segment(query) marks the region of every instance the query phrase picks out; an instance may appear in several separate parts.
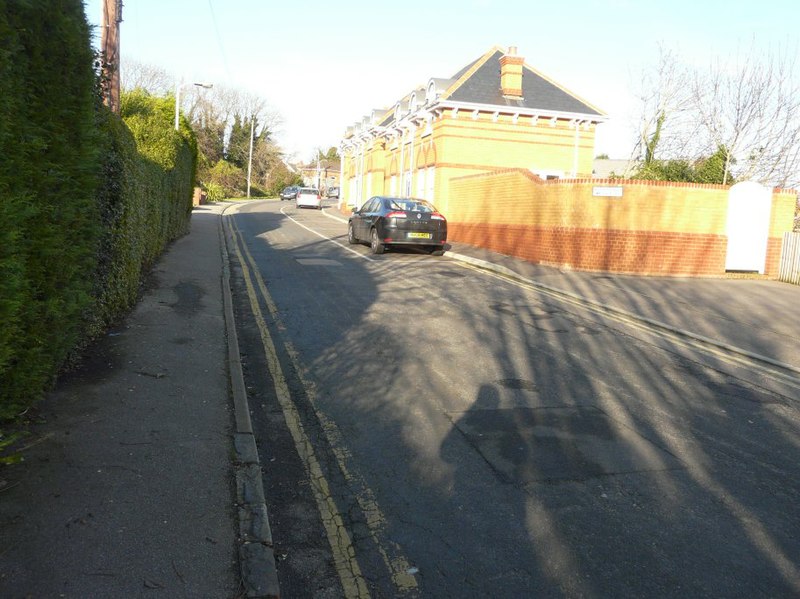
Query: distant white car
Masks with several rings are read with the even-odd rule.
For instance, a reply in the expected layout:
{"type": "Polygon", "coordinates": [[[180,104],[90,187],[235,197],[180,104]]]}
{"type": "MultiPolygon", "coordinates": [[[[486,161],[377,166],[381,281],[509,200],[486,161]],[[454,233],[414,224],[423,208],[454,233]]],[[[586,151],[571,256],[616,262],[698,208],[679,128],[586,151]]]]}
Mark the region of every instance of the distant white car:
{"type": "Polygon", "coordinates": [[[322,208],[322,202],[319,190],[315,188],[303,187],[298,190],[296,198],[296,208],[309,207],[320,209],[322,208]]]}

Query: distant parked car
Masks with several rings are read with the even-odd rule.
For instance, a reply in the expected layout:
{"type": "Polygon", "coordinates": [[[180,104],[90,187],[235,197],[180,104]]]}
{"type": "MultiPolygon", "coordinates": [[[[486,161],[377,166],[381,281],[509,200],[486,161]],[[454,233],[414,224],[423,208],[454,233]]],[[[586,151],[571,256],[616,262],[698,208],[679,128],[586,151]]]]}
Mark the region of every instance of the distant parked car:
{"type": "Polygon", "coordinates": [[[309,188],[303,187],[298,190],[296,197],[296,208],[309,207],[320,209],[322,208],[321,197],[318,189],[314,188],[309,188]]]}
{"type": "Polygon", "coordinates": [[[348,241],[352,244],[368,241],[374,254],[382,254],[387,247],[397,245],[408,245],[423,246],[436,255],[444,254],[444,246],[447,239],[447,221],[432,204],[422,199],[376,196],[369,200],[351,215],[348,225],[348,241]]]}
{"type": "Polygon", "coordinates": [[[296,186],[289,186],[284,188],[280,194],[281,200],[291,200],[296,199],[297,193],[300,187],[296,186]]]}
{"type": "Polygon", "coordinates": [[[327,191],[327,197],[330,198],[334,198],[338,199],[339,197],[339,187],[329,187],[327,191]]]}

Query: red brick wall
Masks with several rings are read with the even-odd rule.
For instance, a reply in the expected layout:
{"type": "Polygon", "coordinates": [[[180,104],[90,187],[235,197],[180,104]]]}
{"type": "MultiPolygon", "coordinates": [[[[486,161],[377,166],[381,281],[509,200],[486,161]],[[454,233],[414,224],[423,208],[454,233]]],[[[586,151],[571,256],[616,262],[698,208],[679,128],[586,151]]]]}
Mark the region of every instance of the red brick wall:
{"type": "Polygon", "coordinates": [[[780,262],[783,240],[782,236],[778,238],[771,237],[768,240],[766,261],[765,270],[765,275],[773,277],[777,277],[779,274],[780,262]]]}
{"type": "Polygon", "coordinates": [[[448,223],[448,235],[451,240],[464,242],[538,263],[557,265],[576,269],[657,275],[713,275],[724,272],[727,237],[716,235],[593,229],[547,228],[519,225],[496,225],[448,223]]]}

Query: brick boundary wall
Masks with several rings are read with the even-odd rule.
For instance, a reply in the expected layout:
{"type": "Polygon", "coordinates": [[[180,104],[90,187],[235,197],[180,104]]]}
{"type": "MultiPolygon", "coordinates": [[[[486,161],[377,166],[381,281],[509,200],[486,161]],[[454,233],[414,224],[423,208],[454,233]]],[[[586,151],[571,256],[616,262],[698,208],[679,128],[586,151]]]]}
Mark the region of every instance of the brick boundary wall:
{"type": "MultiPolygon", "coordinates": [[[[537,263],[582,270],[668,276],[724,276],[727,247],[726,222],[729,187],[659,181],[601,180],[588,179],[543,181],[523,168],[500,171],[451,179],[451,199],[448,203],[448,236],[450,240],[467,243],[537,263]],[[623,187],[623,198],[593,197],[592,188],[605,186],[623,187]]],[[[775,190],[765,269],[766,276],[777,276],[782,243],[782,229],[791,230],[795,192],[775,190]]]]}
{"type": "Polygon", "coordinates": [[[467,243],[501,253],[518,257],[531,262],[581,270],[650,275],[678,275],[711,276],[724,272],[727,238],[723,236],[656,232],[558,228],[543,228],[532,226],[464,224],[448,222],[448,236],[450,240],[467,243]]]}

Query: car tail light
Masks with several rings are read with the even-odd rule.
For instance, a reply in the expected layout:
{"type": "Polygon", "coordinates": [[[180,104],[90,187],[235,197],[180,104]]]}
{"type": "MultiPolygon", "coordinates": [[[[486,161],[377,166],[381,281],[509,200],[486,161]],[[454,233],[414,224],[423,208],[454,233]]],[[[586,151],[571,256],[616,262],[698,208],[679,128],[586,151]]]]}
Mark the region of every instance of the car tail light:
{"type": "Polygon", "coordinates": [[[442,220],[442,221],[446,220],[444,216],[437,212],[435,212],[431,214],[431,219],[434,220],[442,220]]]}
{"type": "Polygon", "coordinates": [[[399,211],[394,211],[387,214],[385,218],[407,218],[407,214],[405,212],[399,211]]]}

